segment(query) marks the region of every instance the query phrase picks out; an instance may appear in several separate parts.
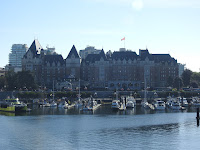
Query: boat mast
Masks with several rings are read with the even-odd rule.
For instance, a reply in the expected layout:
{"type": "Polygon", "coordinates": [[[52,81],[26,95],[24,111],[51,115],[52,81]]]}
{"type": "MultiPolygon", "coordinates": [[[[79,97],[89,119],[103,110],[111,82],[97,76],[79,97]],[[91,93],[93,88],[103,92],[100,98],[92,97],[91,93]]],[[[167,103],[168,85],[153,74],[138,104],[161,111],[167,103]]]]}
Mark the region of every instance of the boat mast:
{"type": "Polygon", "coordinates": [[[116,87],[116,100],[118,100],[118,89],[116,87]]]}
{"type": "Polygon", "coordinates": [[[54,79],[53,81],[53,102],[54,100],[54,79]]]}
{"type": "Polygon", "coordinates": [[[146,103],[147,99],[147,90],[146,92],[147,86],[146,80],[146,76],[145,74],[144,81],[145,86],[144,89],[145,87],[144,92],[144,100],[146,103]]]}
{"type": "Polygon", "coordinates": [[[80,77],[79,80],[79,90],[78,99],[80,102],[80,77]]]}

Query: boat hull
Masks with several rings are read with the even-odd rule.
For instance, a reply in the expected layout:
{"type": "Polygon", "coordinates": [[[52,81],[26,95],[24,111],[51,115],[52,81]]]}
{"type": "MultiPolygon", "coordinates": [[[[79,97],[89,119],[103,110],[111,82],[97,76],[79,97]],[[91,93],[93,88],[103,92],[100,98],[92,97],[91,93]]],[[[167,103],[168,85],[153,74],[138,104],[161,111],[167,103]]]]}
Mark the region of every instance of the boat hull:
{"type": "Polygon", "coordinates": [[[27,106],[20,107],[12,106],[8,106],[6,107],[0,107],[0,111],[9,112],[26,112],[27,110],[27,106]]]}

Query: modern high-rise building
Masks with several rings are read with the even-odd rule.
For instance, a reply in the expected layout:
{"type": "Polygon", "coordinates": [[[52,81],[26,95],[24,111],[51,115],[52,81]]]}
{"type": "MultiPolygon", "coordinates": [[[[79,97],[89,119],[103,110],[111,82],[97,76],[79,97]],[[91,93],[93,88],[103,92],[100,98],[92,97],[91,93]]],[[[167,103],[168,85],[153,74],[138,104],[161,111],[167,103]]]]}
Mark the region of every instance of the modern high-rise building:
{"type": "Polygon", "coordinates": [[[22,59],[24,55],[28,49],[28,46],[25,44],[13,44],[11,49],[11,53],[9,55],[9,65],[13,68],[15,72],[21,71],[22,69],[22,59]]]}
{"type": "Polygon", "coordinates": [[[179,69],[179,77],[181,77],[183,73],[185,68],[185,64],[178,63],[179,69]]]}
{"type": "Polygon", "coordinates": [[[80,54],[81,59],[84,59],[88,56],[86,55],[93,54],[98,54],[102,51],[98,49],[94,49],[96,48],[92,46],[88,46],[84,49],[79,51],[79,56],[80,54]]]}

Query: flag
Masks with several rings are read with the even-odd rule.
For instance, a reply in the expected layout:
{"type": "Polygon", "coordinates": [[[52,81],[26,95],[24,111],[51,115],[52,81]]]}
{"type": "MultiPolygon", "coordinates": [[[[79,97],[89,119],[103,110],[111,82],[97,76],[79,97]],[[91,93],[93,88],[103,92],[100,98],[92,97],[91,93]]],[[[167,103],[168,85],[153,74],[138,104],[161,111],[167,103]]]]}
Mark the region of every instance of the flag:
{"type": "Polygon", "coordinates": [[[121,39],[121,41],[126,39],[125,38],[125,37],[121,39]]]}

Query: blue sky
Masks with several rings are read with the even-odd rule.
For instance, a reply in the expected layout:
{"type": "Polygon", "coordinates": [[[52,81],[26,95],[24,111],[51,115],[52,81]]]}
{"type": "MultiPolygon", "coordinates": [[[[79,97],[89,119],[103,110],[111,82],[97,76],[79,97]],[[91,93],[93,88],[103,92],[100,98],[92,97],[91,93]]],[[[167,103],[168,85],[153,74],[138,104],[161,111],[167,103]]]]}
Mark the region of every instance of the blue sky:
{"type": "Polygon", "coordinates": [[[57,53],[61,53],[65,59],[74,43],[77,49],[77,50],[84,49],[87,45],[94,46],[98,49],[101,49],[115,51],[124,46],[124,44],[121,38],[126,37],[126,48],[134,51],[138,54],[140,49],[148,48],[150,53],[159,53],[161,54],[168,53],[180,63],[186,64],[186,67],[194,71],[199,71],[200,65],[198,62],[200,55],[200,21],[199,17],[200,13],[200,0],[27,0],[0,0],[0,16],[1,20],[0,25],[0,39],[1,43],[0,50],[1,52],[0,67],[5,66],[8,62],[8,57],[12,44],[26,44],[30,46],[35,37],[38,39],[40,43],[44,48],[48,45],[50,46],[55,46],[57,53]]]}

